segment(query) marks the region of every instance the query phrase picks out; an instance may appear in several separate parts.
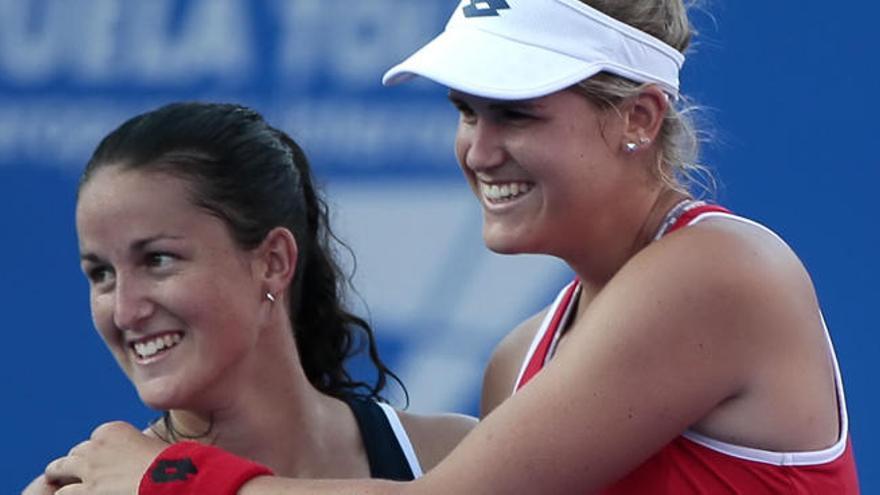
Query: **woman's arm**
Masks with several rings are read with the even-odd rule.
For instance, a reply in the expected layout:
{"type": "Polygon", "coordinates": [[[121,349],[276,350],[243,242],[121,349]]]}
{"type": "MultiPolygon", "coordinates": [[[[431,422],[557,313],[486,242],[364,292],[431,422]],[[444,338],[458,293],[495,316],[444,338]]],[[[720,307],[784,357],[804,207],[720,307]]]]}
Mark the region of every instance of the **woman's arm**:
{"type": "Polygon", "coordinates": [[[452,450],[473,428],[477,424],[477,419],[471,416],[460,414],[437,414],[431,415],[410,413],[398,410],[398,416],[412,443],[416,455],[422,468],[426,472],[432,469],[448,455],[452,450]]]}
{"type": "Polygon", "coordinates": [[[700,242],[703,253],[665,243],[634,258],[590,305],[575,326],[570,329],[553,360],[527,386],[495,408],[440,465],[415,483],[397,485],[354,482],[305,484],[294,480],[257,478],[240,490],[241,495],[352,494],[436,495],[452,493],[485,494],[583,493],[600,489],[629,471],[720,403],[743,389],[747,376],[742,372],[752,347],[753,314],[745,309],[768,294],[753,291],[754,275],[739,265],[734,252],[727,252],[724,243],[700,242]],[[726,256],[732,267],[718,270],[717,256],[726,256]]]}
{"type": "MultiPolygon", "coordinates": [[[[530,383],[486,417],[446,459],[420,480],[403,484],[375,481],[305,481],[260,477],[244,485],[241,495],[352,494],[426,495],[455,493],[486,494],[581,493],[599,489],[628,472],[726,399],[746,392],[754,362],[767,360],[766,336],[773,333],[779,284],[769,283],[775,276],[759,249],[747,249],[732,236],[712,234],[712,230],[694,227],[645,249],[621,270],[589,306],[565,337],[557,355],[530,383]]],[[[123,441],[114,436],[83,457],[93,472],[129,470],[118,479],[138,477],[163,445],[142,448],[141,441],[131,436],[123,441]]],[[[116,495],[135,491],[99,491],[97,483],[90,495],[116,495]]]]}
{"type": "Polygon", "coordinates": [[[404,493],[404,489],[416,482],[407,483],[373,479],[349,480],[308,480],[271,477],[257,477],[247,483],[239,490],[237,495],[276,495],[309,494],[370,495],[400,495],[404,493]]]}

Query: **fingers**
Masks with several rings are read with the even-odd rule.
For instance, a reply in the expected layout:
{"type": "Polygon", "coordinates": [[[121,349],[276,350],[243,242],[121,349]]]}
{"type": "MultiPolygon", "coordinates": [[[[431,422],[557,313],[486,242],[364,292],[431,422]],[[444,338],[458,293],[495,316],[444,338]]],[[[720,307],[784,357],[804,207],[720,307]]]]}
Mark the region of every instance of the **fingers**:
{"type": "Polygon", "coordinates": [[[141,435],[141,432],[129,423],[121,421],[112,421],[99,426],[92,432],[91,437],[92,440],[98,440],[109,439],[119,437],[125,438],[124,437],[132,435],[141,435]]]}
{"type": "Polygon", "coordinates": [[[47,483],[62,486],[81,482],[80,474],[82,470],[80,458],[71,455],[59,458],[49,463],[46,468],[44,475],[47,483]]]}
{"type": "Polygon", "coordinates": [[[72,484],[62,487],[55,492],[54,495],[94,495],[89,493],[89,491],[82,484],[76,483],[78,484],[72,484]]]}
{"type": "Polygon", "coordinates": [[[99,425],[92,433],[90,439],[82,442],[71,448],[67,455],[51,462],[46,466],[44,474],[35,480],[26,488],[22,495],[86,495],[88,490],[83,480],[90,479],[89,466],[94,467],[95,462],[92,458],[100,451],[102,446],[114,443],[124,443],[134,435],[141,436],[140,432],[131,425],[120,420],[99,425]]]}
{"type": "Polygon", "coordinates": [[[136,493],[140,474],[152,460],[156,453],[160,452],[165,444],[151,445],[157,441],[145,436],[130,424],[117,421],[100,425],[92,433],[89,439],[74,446],[67,455],[53,461],[47,465],[44,475],[48,490],[37,491],[37,488],[22,495],[88,495],[130,493],[136,493]],[[132,489],[130,476],[118,476],[120,472],[127,474],[129,470],[135,474],[134,485],[132,489]],[[133,463],[132,458],[138,459],[133,468],[128,465],[133,463]]]}
{"type": "Polygon", "coordinates": [[[41,475],[35,479],[22,491],[21,495],[53,495],[58,487],[50,484],[49,483],[44,475],[41,475]]]}
{"type": "Polygon", "coordinates": [[[76,456],[81,453],[87,450],[90,440],[86,440],[79,443],[70,449],[66,457],[76,456]]]}

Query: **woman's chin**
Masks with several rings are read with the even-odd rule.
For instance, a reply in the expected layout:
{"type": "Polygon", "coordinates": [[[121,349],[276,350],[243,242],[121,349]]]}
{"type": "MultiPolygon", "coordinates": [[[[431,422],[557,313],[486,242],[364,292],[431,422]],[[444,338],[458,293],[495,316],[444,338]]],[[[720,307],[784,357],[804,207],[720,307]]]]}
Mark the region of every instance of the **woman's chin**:
{"type": "Polygon", "coordinates": [[[524,252],[515,248],[516,247],[506,243],[502,243],[486,241],[486,247],[491,251],[498,254],[508,255],[517,254],[521,254],[524,252]]]}
{"type": "Polygon", "coordinates": [[[146,398],[143,396],[141,396],[141,400],[145,406],[153,410],[160,411],[169,411],[175,409],[180,409],[179,405],[173,401],[162,400],[158,400],[151,398],[146,398]]]}
{"type": "Polygon", "coordinates": [[[137,387],[137,391],[141,401],[148,407],[155,410],[165,411],[175,409],[182,409],[185,405],[171,387],[158,387],[153,384],[148,385],[142,385],[137,387]]]}
{"type": "Polygon", "coordinates": [[[501,229],[494,229],[486,226],[483,232],[483,239],[485,244],[488,249],[496,253],[505,255],[531,253],[528,245],[523,241],[522,236],[516,235],[509,231],[501,231],[501,229]]]}

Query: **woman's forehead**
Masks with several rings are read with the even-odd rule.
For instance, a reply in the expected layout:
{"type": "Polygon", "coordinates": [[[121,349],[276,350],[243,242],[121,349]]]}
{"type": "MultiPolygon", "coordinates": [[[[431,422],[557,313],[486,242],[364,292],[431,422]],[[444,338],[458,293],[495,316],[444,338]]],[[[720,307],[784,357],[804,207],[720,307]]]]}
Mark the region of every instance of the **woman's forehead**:
{"type": "Polygon", "coordinates": [[[458,101],[478,103],[493,107],[540,107],[545,106],[549,99],[558,93],[553,93],[549,95],[534,98],[514,100],[508,99],[499,99],[483,97],[459,91],[451,88],[448,92],[448,98],[454,102],[458,101]]]}

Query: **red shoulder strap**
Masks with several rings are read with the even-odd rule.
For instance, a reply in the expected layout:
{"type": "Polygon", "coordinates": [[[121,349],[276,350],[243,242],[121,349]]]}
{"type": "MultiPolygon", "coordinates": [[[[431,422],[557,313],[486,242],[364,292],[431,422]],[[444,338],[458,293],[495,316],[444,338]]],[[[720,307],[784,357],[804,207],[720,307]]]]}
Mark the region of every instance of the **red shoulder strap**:
{"type": "Polygon", "coordinates": [[[704,204],[690,209],[681,214],[679,217],[667,231],[667,234],[672,232],[687,225],[695,218],[703,213],[712,212],[732,213],[727,209],[718,205],[704,204]]]}
{"type": "Polygon", "coordinates": [[[523,386],[541,370],[544,365],[548,353],[555,336],[560,329],[559,327],[576,291],[580,284],[579,280],[576,277],[573,282],[569,285],[560,302],[556,307],[552,318],[534,352],[531,356],[521,377],[516,386],[517,391],[523,386]]]}

